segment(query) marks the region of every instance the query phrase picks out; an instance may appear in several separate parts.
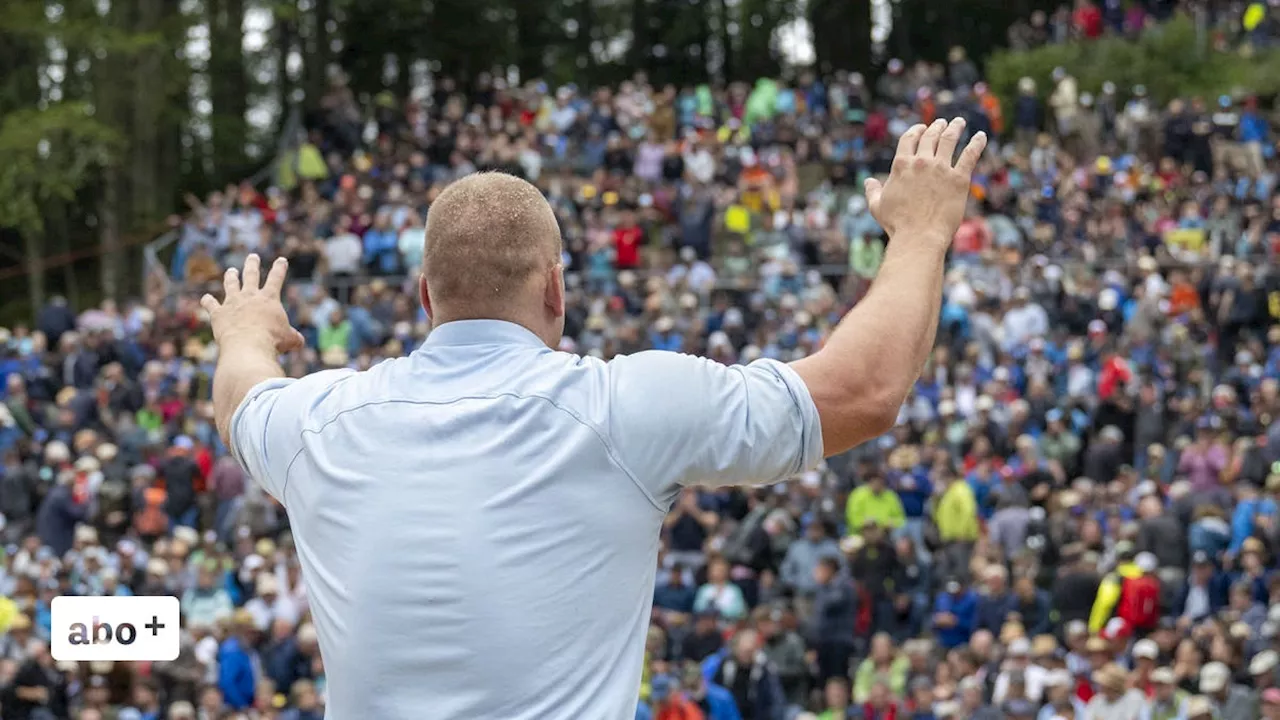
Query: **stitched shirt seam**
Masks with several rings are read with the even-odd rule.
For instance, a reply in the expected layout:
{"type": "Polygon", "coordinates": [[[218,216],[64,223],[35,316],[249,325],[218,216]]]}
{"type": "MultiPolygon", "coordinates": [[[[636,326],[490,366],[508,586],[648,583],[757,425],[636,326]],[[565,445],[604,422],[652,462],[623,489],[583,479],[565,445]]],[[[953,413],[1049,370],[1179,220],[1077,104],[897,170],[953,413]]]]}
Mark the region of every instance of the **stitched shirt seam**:
{"type": "MultiPolygon", "coordinates": [[[[586,421],[576,412],[545,396],[508,392],[483,395],[469,395],[441,401],[400,399],[371,400],[340,411],[315,428],[303,428],[300,437],[310,434],[318,435],[346,414],[371,407],[392,404],[404,404],[445,406],[467,400],[495,400],[501,398],[512,398],[520,400],[536,399],[546,402],[592,432],[603,446],[611,462],[620,469],[654,507],[662,514],[667,512],[616,453],[615,449],[604,433],[593,424],[586,421]]],[[[281,495],[283,500],[287,489],[293,465],[306,448],[301,446],[287,465],[282,483],[281,495]]]]}

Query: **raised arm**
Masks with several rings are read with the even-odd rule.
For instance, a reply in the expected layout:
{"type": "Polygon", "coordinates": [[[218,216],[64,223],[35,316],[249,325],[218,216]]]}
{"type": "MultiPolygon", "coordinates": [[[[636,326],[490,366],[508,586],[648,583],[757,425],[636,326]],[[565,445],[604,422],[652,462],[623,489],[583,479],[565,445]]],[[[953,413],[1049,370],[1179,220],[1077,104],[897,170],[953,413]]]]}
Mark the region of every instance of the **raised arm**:
{"type": "Polygon", "coordinates": [[[963,119],[911,127],[900,140],[890,176],[884,184],[869,178],[865,188],[871,212],[890,237],[882,266],[866,297],[846,315],[820,351],[791,365],[807,387],[820,416],[823,448],[827,456],[839,454],[891,429],[901,405],[917,379],[934,344],[940,310],[946,251],[964,216],[972,174],[986,145],[986,134],[976,133],[953,168],[952,158],[965,126],[963,119]]]}
{"type": "Polygon", "coordinates": [[[221,303],[207,293],[201,300],[201,305],[208,313],[219,352],[213,387],[215,424],[224,442],[231,446],[231,419],[251,389],[265,380],[284,377],[284,372],[277,359],[279,355],[302,346],[304,341],[300,333],[291,327],[279,298],[287,271],[287,260],[278,257],[269,271],[264,284],[260,286],[260,258],[254,253],[246,258],[242,279],[236,268],[227,269],[224,278],[225,297],[221,303]]]}

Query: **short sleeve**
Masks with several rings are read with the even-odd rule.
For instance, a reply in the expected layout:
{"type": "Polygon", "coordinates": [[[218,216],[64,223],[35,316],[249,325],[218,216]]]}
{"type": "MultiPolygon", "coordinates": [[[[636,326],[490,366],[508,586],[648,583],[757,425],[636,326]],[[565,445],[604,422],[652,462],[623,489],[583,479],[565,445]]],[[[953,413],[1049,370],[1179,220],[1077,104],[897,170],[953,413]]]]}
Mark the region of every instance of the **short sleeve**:
{"type": "Polygon", "coordinates": [[[289,467],[301,448],[303,430],[312,426],[313,411],[339,381],[355,374],[350,370],[327,370],[298,379],[274,378],[255,385],[244,398],[232,417],[230,433],[232,455],[248,475],[273,497],[287,506],[284,495],[289,467]]]}
{"type": "Polygon", "coordinates": [[[703,358],[668,352],[651,351],[616,358],[609,363],[610,402],[609,413],[609,440],[631,473],[663,504],[668,504],[683,485],[729,486],[773,483],[814,467],[823,459],[819,415],[806,386],[790,366],[771,360],[760,360],[745,366],[726,366],[703,358]]]}

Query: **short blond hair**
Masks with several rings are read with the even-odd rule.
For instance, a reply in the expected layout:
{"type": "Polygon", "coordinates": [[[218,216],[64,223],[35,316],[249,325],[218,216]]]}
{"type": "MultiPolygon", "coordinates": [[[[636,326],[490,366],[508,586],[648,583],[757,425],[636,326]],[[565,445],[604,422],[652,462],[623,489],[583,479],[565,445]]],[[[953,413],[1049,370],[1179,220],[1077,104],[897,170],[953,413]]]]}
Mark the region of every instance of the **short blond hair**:
{"type": "Polygon", "coordinates": [[[449,185],[430,206],[426,223],[423,270],[434,306],[448,305],[447,314],[493,313],[518,296],[532,276],[560,262],[561,238],[555,214],[539,189],[521,178],[500,172],[484,172],[469,175],[449,185]]]}

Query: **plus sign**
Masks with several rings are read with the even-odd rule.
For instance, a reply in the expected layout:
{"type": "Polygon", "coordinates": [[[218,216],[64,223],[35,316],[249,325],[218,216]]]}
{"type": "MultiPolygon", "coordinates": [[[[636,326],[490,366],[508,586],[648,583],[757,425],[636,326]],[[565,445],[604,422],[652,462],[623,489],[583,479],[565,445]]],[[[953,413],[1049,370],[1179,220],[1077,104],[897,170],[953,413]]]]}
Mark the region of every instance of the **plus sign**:
{"type": "Polygon", "coordinates": [[[147,629],[151,630],[153,637],[157,636],[160,629],[162,629],[166,626],[158,621],[158,616],[153,615],[151,622],[143,626],[147,629]]]}

